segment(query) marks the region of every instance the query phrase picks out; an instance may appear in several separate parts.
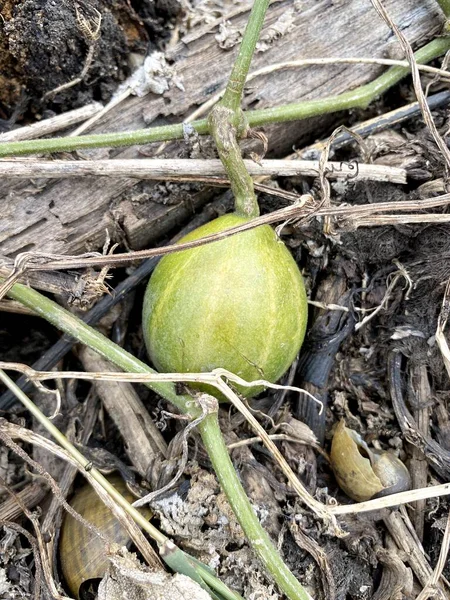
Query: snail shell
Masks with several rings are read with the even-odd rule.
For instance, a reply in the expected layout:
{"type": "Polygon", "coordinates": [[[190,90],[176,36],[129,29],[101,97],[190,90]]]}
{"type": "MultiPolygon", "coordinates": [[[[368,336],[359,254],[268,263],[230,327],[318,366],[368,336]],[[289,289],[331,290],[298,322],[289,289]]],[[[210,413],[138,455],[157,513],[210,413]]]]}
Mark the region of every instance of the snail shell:
{"type": "Polygon", "coordinates": [[[357,501],[364,501],[377,497],[388,495],[407,490],[411,488],[411,478],[406,466],[394,455],[388,452],[380,452],[371,450],[358,433],[346,427],[344,420],[341,420],[336,429],[333,438],[330,456],[331,464],[337,481],[342,490],[351,498],[357,501]]]}
{"type": "MultiPolygon", "coordinates": [[[[66,513],[62,522],[59,550],[61,568],[67,587],[76,599],[80,599],[83,587],[87,585],[90,580],[101,579],[109,566],[104,542],[92,531],[85,527],[68,513],[66,513]]],[[[121,546],[127,545],[130,541],[128,534],[93,490],[88,484],[76,490],[70,504],[81,516],[101,530],[107,539],[121,546]]],[[[122,479],[118,476],[109,478],[110,483],[130,502],[135,500],[122,479]]],[[[140,510],[148,519],[152,513],[148,508],[140,510]]]]}

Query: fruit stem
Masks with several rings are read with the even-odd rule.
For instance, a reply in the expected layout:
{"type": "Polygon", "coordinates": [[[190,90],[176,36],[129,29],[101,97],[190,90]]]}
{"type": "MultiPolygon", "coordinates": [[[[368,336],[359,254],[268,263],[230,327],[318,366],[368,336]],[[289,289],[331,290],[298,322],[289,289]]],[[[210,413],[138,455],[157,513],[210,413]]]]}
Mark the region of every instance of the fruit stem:
{"type": "Polygon", "coordinates": [[[225,92],[222,98],[212,110],[208,119],[210,132],[216,144],[219,156],[229,177],[235,203],[235,212],[241,216],[252,218],[259,215],[259,207],[254,189],[253,180],[246,169],[237,140],[246,136],[248,125],[241,107],[243,92],[250,65],[270,0],[254,0],[238,54],[228,81],[225,92]]]}
{"type": "Polygon", "coordinates": [[[236,127],[232,124],[235,118],[235,113],[227,107],[222,106],[220,103],[212,109],[209,119],[211,134],[216,144],[219,156],[230,180],[231,189],[234,197],[235,213],[244,217],[253,218],[259,216],[259,207],[254,189],[253,179],[249,174],[245,166],[237,139],[236,127]]]}
{"type": "MultiPolygon", "coordinates": [[[[309,595],[285,565],[260,523],[247,497],[232,463],[221,433],[216,412],[207,416],[198,427],[221,486],[241,526],[253,549],[289,600],[311,600],[309,595]]],[[[126,372],[132,373],[155,374],[154,370],[89,326],[68,311],[38,292],[21,284],[15,284],[8,292],[8,296],[20,302],[64,332],[91,348],[126,372]]],[[[171,383],[146,382],[145,385],[173,404],[182,412],[195,419],[203,413],[190,396],[177,395],[175,385],[171,383]]]]}
{"type": "MultiPolygon", "coordinates": [[[[249,127],[254,127],[274,123],[293,121],[354,108],[365,108],[374,100],[404,77],[411,71],[408,67],[392,67],[372,82],[338,95],[320,99],[288,104],[272,108],[243,112],[249,127]]],[[[41,153],[63,152],[91,148],[128,146],[181,139],[184,135],[184,127],[182,123],[130,131],[89,135],[74,137],[59,137],[47,139],[0,143],[0,158],[10,156],[18,156],[41,153]]],[[[414,55],[418,63],[425,64],[447,52],[450,47],[450,35],[433,40],[417,51],[414,55]]],[[[190,125],[201,135],[211,133],[207,119],[194,121],[190,125]]],[[[450,8],[450,0],[442,0],[441,8],[444,3],[450,8]]]]}

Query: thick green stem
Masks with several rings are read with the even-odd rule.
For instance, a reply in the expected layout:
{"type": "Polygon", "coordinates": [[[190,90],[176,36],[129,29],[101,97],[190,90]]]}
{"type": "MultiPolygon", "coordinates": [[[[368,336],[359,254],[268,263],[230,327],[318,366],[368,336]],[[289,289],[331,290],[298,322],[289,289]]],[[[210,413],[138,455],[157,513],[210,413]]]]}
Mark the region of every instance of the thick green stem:
{"type": "Polygon", "coordinates": [[[237,56],[223,97],[212,110],[209,119],[210,132],[214,139],[221,160],[229,177],[235,203],[235,212],[242,216],[251,218],[259,215],[259,207],[254,189],[253,181],[244,164],[237,139],[244,135],[248,127],[241,108],[243,92],[250,65],[270,0],[254,0],[254,2],[237,56]]]}
{"type": "MultiPolygon", "coordinates": [[[[261,126],[269,123],[291,121],[353,108],[366,108],[370,103],[389,89],[409,73],[410,69],[406,67],[393,67],[370,83],[359,87],[351,91],[327,98],[290,104],[273,108],[257,110],[246,113],[248,121],[251,126],[261,126]]],[[[424,64],[446,52],[450,47],[450,36],[434,40],[416,52],[414,56],[419,64],[424,64]]]]}
{"type": "MultiPolygon", "coordinates": [[[[299,120],[306,118],[353,108],[365,108],[375,99],[409,73],[409,68],[393,67],[372,82],[349,92],[323,99],[294,103],[273,108],[244,112],[248,126],[253,127],[271,123],[299,120]]],[[[183,124],[178,124],[125,132],[101,134],[75,137],[67,137],[17,142],[0,143],[0,157],[17,156],[38,153],[70,151],[87,148],[128,146],[138,144],[166,141],[183,138],[183,124]]],[[[434,40],[415,53],[416,60],[420,63],[427,63],[431,60],[440,56],[450,49],[450,36],[434,40]]],[[[189,124],[200,134],[206,134],[210,131],[208,121],[204,119],[189,124]]]]}
{"type": "Polygon", "coordinates": [[[241,216],[251,218],[259,216],[259,207],[254,190],[253,180],[246,169],[236,135],[236,130],[232,123],[234,114],[232,110],[220,104],[213,108],[209,119],[211,132],[217,148],[219,156],[230,180],[230,184],[234,198],[235,212],[241,216]]]}
{"type": "MultiPolygon", "coordinates": [[[[251,505],[245,493],[235,493],[228,498],[234,512],[253,548],[259,557],[285,594],[292,600],[311,600],[310,596],[299,583],[281,559],[267,533],[262,529],[251,505]]],[[[205,446],[221,485],[225,489],[229,481],[235,478],[235,471],[229,457],[220,429],[217,419],[217,413],[206,417],[198,426],[205,446]]]]}
{"type": "MultiPolygon", "coordinates": [[[[310,600],[309,596],[284,563],[259,522],[246,496],[232,463],[227,449],[224,443],[216,415],[209,415],[198,427],[223,490],[236,514],[238,520],[253,549],[289,600],[310,600]]],[[[156,373],[151,368],[115,344],[91,327],[82,322],[75,316],[38,292],[21,284],[15,284],[7,295],[20,302],[67,334],[88,346],[126,372],[147,374],[156,373]]],[[[176,406],[184,413],[196,418],[201,415],[201,410],[193,404],[192,397],[177,395],[174,384],[147,382],[147,386],[176,406]]]]}
{"type": "Polygon", "coordinates": [[[242,97],[244,88],[253,54],[258,40],[265,16],[270,0],[254,0],[254,2],[246,27],[240,47],[238,55],[236,59],[223,97],[220,103],[223,106],[230,109],[233,113],[237,113],[241,107],[242,97]]]}

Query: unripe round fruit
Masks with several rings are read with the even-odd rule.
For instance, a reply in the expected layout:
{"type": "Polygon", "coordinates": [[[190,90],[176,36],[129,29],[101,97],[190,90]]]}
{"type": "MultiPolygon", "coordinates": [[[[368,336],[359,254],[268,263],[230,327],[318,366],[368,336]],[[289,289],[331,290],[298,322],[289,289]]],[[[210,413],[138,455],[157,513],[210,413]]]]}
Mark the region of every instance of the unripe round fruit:
{"type": "MultiPolygon", "coordinates": [[[[269,225],[262,226],[204,245],[165,256],[157,266],[149,282],[144,299],[143,330],[148,353],[155,367],[162,372],[207,372],[220,367],[228,370],[248,381],[264,379],[274,383],[282,376],[293,362],[303,342],[307,319],[307,300],[302,277],[292,256],[269,225]]],[[[249,219],[233,214],[227,214],[197,229],[183,238],[180,243],[195,240],[245,223],[249,219]]],[[[247,398],[258,393],[262,388],[242,388],[239,389],[247,398]]]]}

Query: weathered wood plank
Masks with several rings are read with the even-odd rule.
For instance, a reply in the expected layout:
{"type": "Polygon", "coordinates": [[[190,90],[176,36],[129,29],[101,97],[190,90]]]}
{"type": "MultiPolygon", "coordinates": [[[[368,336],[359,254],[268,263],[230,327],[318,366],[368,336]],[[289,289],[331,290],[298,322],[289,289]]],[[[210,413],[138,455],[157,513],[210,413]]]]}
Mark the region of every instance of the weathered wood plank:
{"type": "MultiPolygon", "coordinates": [[[[138,248],[153,242],[205,201],[205,193],[185,193],[185,200],[176,205],[166,205],[152,201],[152,184],[146,183],[145,191],[136,202],[131,191],[137,180],[129,179],[110,179],[89,177],[71,180],[0,182],[1,219],[0,224],[0,254],[13,256],[23,249],[74,254],[102,246],[107,228],[113,239],[124,238],[130,247],[138,248]]],[[[300,3],[292,0],[281,0],[271,4],[266,22],[265,32],[283,15],[292,11],[293,27],[287,34],[273,41],[266,52],[256,54],[252,69],[288,60],[319,57],[382,57],[399,51],[394,36],[376,14],[368,0],[304,0],[300,3]]],[[[178,74],[182,77],[185,91],[172,88],[164,97],[152,95],[142,98],[131,98],[111,112],[93,131],[109,131],[130,130],[152,124],[181,121],[225,84],[237,47],[227,51],[221,50],[214,37],[216,29],[191,34],[171,52],[178,74]]],[[[259,77],[249,84],[245,98],[245,107],[262,108],[305,99],[317,98],[339,93],[365,83],[383,71],[383,67],[364,65],[338,65],[285,70],[259,77]]],[[[386,7],[409,40],[417,47],[433,37],[441,29],[444,19],[436,0],[385,0],[386,7]]],[[[324,118],[265,128],[274,155],[279,155],[323,132],[324,118]]],[[[130,148],[123,151],[113,151],[110,155],[124,158],[139,158],[139,149],[130,148]]],[[[234,26],[243,28],[247,17],[245,12],[232,19],[234,26]]],[[[166,149],[165,156],[177,156],[180,151],[178,145],[172,144],[166,149]]]]}

